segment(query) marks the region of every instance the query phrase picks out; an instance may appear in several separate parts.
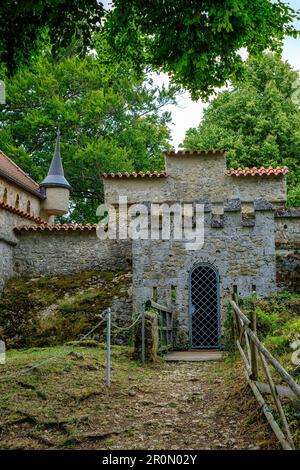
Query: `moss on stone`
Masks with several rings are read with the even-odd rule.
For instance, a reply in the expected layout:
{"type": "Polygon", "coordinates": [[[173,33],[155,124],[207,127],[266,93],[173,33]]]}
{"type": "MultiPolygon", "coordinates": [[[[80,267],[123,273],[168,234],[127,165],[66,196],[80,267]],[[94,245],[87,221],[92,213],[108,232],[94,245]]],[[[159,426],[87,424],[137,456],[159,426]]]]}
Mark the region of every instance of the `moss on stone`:
{"type": "MultiPolygon", "coordinates": [[[[15,347],[50,346],[77,339],[79,335],[86,332],[94,326],[103,310],[110,306],[114,298],[128,298],[128,289],[131,282],[130,275],[121,271],[115,272],[106,272],[90,271],[64,277],[31,279],[17,278],[11,279],[6,286],[0,299],[0,337],[5,341],[8,348],[15,347]]],[[[101,338],[98,331],[95,337],[101,338]]]]}

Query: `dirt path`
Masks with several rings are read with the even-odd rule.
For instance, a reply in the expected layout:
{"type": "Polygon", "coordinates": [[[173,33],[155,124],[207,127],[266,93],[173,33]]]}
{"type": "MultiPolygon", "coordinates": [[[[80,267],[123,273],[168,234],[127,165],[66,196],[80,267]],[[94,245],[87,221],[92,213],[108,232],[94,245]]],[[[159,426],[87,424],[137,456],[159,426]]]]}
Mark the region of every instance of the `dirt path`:
{"type": "MultiPolygon", "coordinates": [[[[186,362],[174,363],[160,362],[153,366],[143,367],[131,359],[129,351],[125,348],[114,346],[112,350],[112,381],[110,389],[105,386],[105,351],[97,348],[78,348],[61,361],[50,362],[41,368],[23,376],[21,381],[0,382],[0,447],[6,449],[145,449],[149,450],[170,449],[241,449],[274,448],[274,440],[264,419],[259,416],[257,405],[245,382],[239,362],[222,361],[212,362],[186,362]]],[[[8,372],[15,371],[59,352],[59,349],[38,349],[16,352],[8,362],[8,372]]]]}
{"type": "MultiPolygon", "coordinates": [[[[240,392],[233,389],[234,380],[238,381],[241,371],[230,365],[219,362],[204,362],[194,363],[183,362],[179,363],[165,363],[162,368],[156,372],[155,381],[153,377],[140,385],[135,385],[129,390],[130,401],[113,407],[110,422],[111,435],[106,439],[105,444],[98,442],[85,442],[76,448],[82,448],[137,449],[258,449],[262,447],[272,448],[272,439],[263,421],[257,421],[257,415],[251,395],[242,396],[240,392]],[[113,429],[120,431],[122,429],[125,431],[114,435],[113,429]],[[251,414],[254,419],[251,424],[251,414]]],[[[92,426],[98,434],[104,428],[96,419],[92,426]]]]}

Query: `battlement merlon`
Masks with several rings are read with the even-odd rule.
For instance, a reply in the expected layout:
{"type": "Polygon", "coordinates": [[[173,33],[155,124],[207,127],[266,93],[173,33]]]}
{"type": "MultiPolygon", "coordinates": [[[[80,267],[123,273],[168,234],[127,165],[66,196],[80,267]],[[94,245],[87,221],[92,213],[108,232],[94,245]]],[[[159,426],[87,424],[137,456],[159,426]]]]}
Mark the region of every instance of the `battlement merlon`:
{"type": "Polygon", "coordinates": [[[281,206],[285,204],[287,198],[286,175],[288,171],[287,167],[279,168],[254,168],[242,170],[228,170],[226,166],[226,158],[225,151],[217,150],[199,151],[190,152],[182,151],[166,153],[165,158],[165,171],[160,172],[132,173],[118,173],[102,174],[104,189],[105,202],[109,204],[118,204],[119,196],[127,196],[128,204],[141,203],[146,200],[161,203],[169,201],[190,202],[201,199],[221,204],[228,199],[239,199],[245,203],[261,198],[270,202],[277,206],[281,206]]]}

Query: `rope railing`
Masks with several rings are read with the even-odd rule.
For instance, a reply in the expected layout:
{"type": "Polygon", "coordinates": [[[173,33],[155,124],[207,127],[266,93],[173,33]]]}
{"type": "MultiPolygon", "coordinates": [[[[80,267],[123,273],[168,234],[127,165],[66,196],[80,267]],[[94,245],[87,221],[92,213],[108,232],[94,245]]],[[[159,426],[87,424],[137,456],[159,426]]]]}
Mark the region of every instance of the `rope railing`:
{"type": "MultiPolygon", "coordinates": [[[[4,377],[0,377],[0,382],[12,379],[17,378],[43,366],[48,363],[63,357],[69,353],[71,349],[75,347],[83,341],[87,339],[98,327],[106,321],[107,323],[107,330],[106,334],[107,338],[106,342],[107,344],[107,349],[106,382],[107,386],[110,386],[111,366],[111,327],[118,331],[127,331],[134,327],[138,321],[142,318],[143,320],[143,314],[139,314],[137,318],[127,327],[121,327],[111,321],[111,308],[109,307],[100,314],[101,320],[92,328],[85,334],[71,345],[67,347],[68,349],[50,357],[45,359],[34,365],[23,369],[18,372],[11,374],[7,375],[4,377]]],[[[142,353],[142,362],[144,362],[145,357],[144,350],[144,346],[143,344],[142,353]]],[[[143,334],[144,324],[142,324],[142,337],[144,336],[143,334]]]]}
{"type": "Polygon", "coordinates": [[[121,327],[117,325],[113,322],[111,324],[116,330],[123,331],[129,330],[138,322],[142,315],[140,313],[137,318],[134,320],[132,324],[126,327],[121,327]]]}

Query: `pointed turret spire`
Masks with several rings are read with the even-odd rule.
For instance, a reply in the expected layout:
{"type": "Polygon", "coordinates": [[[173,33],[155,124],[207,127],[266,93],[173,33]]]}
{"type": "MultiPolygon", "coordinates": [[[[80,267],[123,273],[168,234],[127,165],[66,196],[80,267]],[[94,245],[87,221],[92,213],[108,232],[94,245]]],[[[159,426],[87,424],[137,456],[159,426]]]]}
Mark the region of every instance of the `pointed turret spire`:
{"type": "Polygon", "coordinates": [[[70,189],[70,185],[64,176],[64,172],[62,164],[60,149],[60,129],[58,128],[57,132],[57,136],[56,140],[54,153],[48,173],[47,177],[45,178],[41,184],[42,187],[62,187],[70,189]]]}

